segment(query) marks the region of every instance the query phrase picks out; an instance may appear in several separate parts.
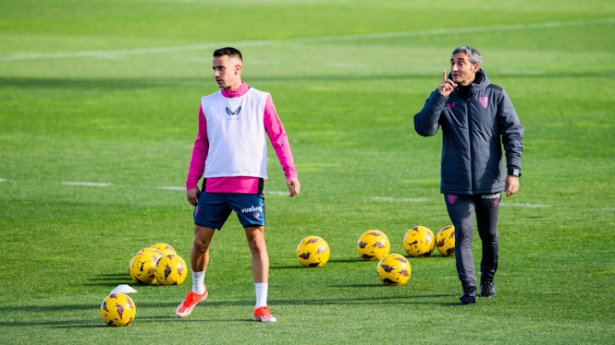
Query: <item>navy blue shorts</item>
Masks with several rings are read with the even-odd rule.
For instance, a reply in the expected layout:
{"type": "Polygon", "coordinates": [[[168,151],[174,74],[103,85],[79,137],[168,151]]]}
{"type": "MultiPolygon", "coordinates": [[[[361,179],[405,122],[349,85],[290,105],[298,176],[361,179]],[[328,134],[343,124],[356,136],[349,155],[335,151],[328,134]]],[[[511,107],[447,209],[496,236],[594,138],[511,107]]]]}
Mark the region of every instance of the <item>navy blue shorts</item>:
{"type": "Polygon", "coordinates": [[[201,192],[199,196],[197,205],[194,214],[194,223],[199,226],[217,229],[221,229],[232,211],[235,211],[239,220],[243,227],[255,227],[264,226],[265,222],[265,211],[264,196],[261,194],[247,194],[215,193],[201,192]]]}

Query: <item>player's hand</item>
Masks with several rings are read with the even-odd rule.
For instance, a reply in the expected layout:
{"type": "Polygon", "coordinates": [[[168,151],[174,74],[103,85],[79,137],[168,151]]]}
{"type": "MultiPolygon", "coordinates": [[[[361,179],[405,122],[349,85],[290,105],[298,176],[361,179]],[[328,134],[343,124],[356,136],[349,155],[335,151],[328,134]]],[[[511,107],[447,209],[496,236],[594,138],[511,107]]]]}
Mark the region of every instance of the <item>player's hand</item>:
{"type": "Polygon", "coordinates": [[[506,196],[509,197],[516,193],[519,189],[519,178],[514,176],[513,176],[508,175],[506,179],[505,186],[506,196]]]}
{"type": "Polygon", "coordinates": [[[300,193],[301,184],[297,178],[290,178],[288,179],[287,180],[287,185],[289,192],[289,196],[292,197],[300,193]]]}
{"type": "Polygon", "coordinates": [[[439,84],[438,89],[439,93],[443,95],[444,96],[448,97],[457,86],[457,85],[454,81],[447,78],[447,75],[446,70],[443,70],[443,79],[442,83],[439,84]]]}
{"type": "Polygon", "coordinates": [[[200,193],[200,190],[197,188],[191,188],[193,189],[188,189],[186,193],[187,197],[187,201],[194,206],[196,206],[197,205],[198,197],[200,193]]]}

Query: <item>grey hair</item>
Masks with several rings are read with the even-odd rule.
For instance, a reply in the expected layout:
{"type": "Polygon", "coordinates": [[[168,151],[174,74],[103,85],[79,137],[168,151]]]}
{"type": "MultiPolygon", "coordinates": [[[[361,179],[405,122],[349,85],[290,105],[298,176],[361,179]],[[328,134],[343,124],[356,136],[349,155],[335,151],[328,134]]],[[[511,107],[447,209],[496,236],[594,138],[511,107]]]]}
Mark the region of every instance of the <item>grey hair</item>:
{"type": "Polygon", "coordinates": [[[475,64],[479,64],[482,65],[482,55],[474,48],[470,46],[459,46],[453,51],[452,55],[455,55],[459,53],[464,53],[468,55],[468,59],[471,63],[475,64]]]}

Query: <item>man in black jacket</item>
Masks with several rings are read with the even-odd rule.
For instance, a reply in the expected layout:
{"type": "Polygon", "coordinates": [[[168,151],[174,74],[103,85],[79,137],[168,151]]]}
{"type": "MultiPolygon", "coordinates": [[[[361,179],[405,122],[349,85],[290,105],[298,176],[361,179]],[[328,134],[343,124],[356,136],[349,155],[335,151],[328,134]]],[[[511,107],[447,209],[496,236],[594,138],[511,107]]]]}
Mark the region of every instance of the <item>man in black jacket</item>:
{"type": "Polygon", "coordinates": [[[443,80],[427,100],[423,108],[414,118],[415,131],[422,136],[433,136],[441,126],[443,135],[440,188],[443,193],[449,216],[455,228],[456,247],[455,252],[458,276],[462,283],[463,293],[460,299],[462,304],[473,304],[477,298],[476,281],[472,251],[473,219],[476,214],[478,232],[482,242],[480,297],[492,297],[496,295],[493,279],[497,270],[499,245],[497,232],[498,208],[502,191],[509,197],[518,191],[521,165],[523,129],[512,103],[504,90],[500,87],[490,83],[485,72],[481,69],[482,57],[476,49],[468,46],[460,46],[453,51],[451,59],[451,75],[443,74],[443,80]],[[507,169],[504,168],[503,145],[505,153],[507,169]]]}

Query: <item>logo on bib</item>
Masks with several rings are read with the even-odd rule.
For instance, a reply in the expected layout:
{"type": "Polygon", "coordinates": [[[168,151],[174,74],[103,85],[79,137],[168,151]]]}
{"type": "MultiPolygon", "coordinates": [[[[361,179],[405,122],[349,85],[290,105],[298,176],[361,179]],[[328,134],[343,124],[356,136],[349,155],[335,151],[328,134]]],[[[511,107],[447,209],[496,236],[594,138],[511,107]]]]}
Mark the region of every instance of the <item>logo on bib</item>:
{"type": "Polygon", "coordinates": [[[242,107],[240,106],[234,111],[233,111],[228,107],[226,107],[226,113],[230,116],[235,116],[240,114],[242,107]]]}

